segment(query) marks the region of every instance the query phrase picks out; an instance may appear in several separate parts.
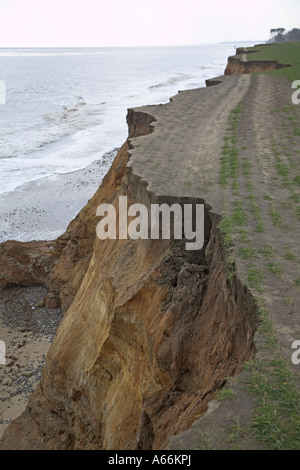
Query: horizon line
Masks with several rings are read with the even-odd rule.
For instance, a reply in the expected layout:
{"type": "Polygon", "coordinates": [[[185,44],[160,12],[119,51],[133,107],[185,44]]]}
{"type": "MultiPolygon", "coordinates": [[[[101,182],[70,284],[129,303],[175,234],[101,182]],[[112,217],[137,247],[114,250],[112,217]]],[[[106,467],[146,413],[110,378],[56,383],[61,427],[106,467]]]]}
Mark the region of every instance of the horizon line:
{"type": "Polygon", "coordinates": [[[229,44],[250,43],[261,41],[266,41],[266,39],[260,39],[252,40],[229,41],[208,42],[191,44],[176,44],[146,45],[127,45],[125,46],[121,45],[99,46],[101,45],[94,46],[90,45],[90,46],[63,45],[57,46],[53,45],[43,46],[34,45],[22,46],[1,46],[0,44],[0,49],[85,49],[108,48],[142,48],[165,47],[195,47],[205,45],[229,44]]]}

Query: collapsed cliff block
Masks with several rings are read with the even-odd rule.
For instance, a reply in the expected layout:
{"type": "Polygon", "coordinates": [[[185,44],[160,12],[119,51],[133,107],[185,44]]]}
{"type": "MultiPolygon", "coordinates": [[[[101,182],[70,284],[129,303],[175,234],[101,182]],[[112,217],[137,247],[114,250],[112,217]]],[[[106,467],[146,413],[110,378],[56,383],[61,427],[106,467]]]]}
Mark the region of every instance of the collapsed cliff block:
{"type": "Polygon", "coordinates": [[[38,284],[46,285],[48,279],[51,272],[58,260],[62,251],[62,247],[59,241],[36,241],[28,242],[8,241],[0,244],[0,289],[7,287],[20,285],[23,286],[38,284]]]}

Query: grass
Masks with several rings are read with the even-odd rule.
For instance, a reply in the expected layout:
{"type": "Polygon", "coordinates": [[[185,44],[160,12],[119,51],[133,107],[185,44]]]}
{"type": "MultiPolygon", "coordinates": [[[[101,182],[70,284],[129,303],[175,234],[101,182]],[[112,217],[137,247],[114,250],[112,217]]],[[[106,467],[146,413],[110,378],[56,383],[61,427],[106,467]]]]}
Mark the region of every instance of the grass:
{"type": "Polygon", "coordinates": [[[264,278],[263,273],[253,264],[248,265],[247,280],[248,282],[250,287],[258,291],[259,292],[263,292],[263,284],[264,278]]]}
{"type": "MultiPolygon", "coordinates": [[[[255,169],[254,162],[243,156],[242,152],[246,147],[238,144],[237,132],[240,107],[231,113],[227,136],[224,142],[221,164],[221,180],[227,188],[224,194],[230,196],[229,210],[227,216],[222,222],[224,240],[227,251],[226,262],[233,267],[235,254],[246,261],[245,283],[252,289],[257,305],[258,335],[262,339],[261,356],[249,363],[246,376],[247,389],[253,396],[255,403],[253,418],[250,423],[253,435],[269,449],[300,449],[300,395],[296,385],[296,380],[290,368],[289,362],[282,356],[280,341],[270,313],[266,306],[266,300],[259,298],[272,278],[268,273],[280,278],[283,272],[282,259],[293,263],[298,259],[288,244],[282,250],[266,242],[266,238],[253,233],[253,240],[250,236],[249,229],[254,227],[254,232],[264,232],[270,222],[277,229],[285,229],[286,210],[300,218],[300,197],[298,190],[300,186],[300,163],[293,160],[297,138],[300,133],[300,129],[294,107],[291,103],[284,111],[289,130],[289,139],[278,144],[274,140],[269,159],[274,168],[274,179],[280,190],[284,189],[287,199],[276,202],[276,198],[266,192],[263,197],[269,218],[264,222],[261,216],[261,205],[251,181],[255,169]],[[240,195],[233,193],[240,188],[240,195]],[[249,194],[244,194],[246,188],[249,194]]],[[[293,66],[279,70],[268,72],[284,76],[293,81],[300,79],[300,41],[297,45],[287,44],[272,46],[259,46],[260,52],[247,55],[249,60],[276,60],[280,63],[289,61],[293,66]]],[[[227,442],[232,443],[239,440],[243,432],[240,422],[237,421],[227,428],[226,437],[227,442]]],[[[282,307],[295,305],[287,290],[281,299],[282,307]]],[[[226,386],[219,392],[218,398],[232,398],[232,390],[226,386]]],[[[294,286],[300,288],[300,276],[298,272],[294,277],[294,286]]],[[[283,113],[282,106],[278,106],[276,112],[283,113]]],[[[284,269],[288,272],[285,262],[284,269]]]]}
{"type": "Polygon", "coordinates": [[[231,218],[228,215],[221,220],[219,227],[221,231],[223,239],[223,243],[225,248],[225,260],[226,276],[228,280],[232,280],[235,274],[235,261],[233,255],[233,237],[232,230],[233,226],[231,218]]]}
{"type": "Polygon", "coordinates": [[[275,255],[274,250],[271,244],[269,243],[267,243],[260,251],[264,256],[266,259],[270,259],[275,255]]]}
{"type": "MultiPolygon", "coordinates": [[[[266,300],[260,298],[269,282],[273,282],[269,273],[280,278],[283,272],[281,260],[294,261],[298,259],[288,244],[283,249],[283,253],[275,244],[265,243],[267,239],[253,232],[264,232],[270,222],[277,229],[285,229],[286,210],[291,211],[300,218],[300,197],[298,189],[300,185],[300,163],[292,161],[296,139],[292,134],[298,135],[298,126],[293,105],[287,106],[285,111],[291,135],[289,141],[284,141],[279,145],[271,139],[273,144],[269,159],[274,168],[274,179],[280,190],[284,188],[287,199],[276,203],[276,198],[266,192],[263,196],[263,207],[267,206],[268,217],[264,223],[261,214],[261,205],[251,180],[255,162],[243,156],[242,151],[248,149],[239,143],[237,131],[239,122],[239,114],[242,108],[240,103],[237,109],[232,110],[222,152],[220,182],[224,189],[224,198],[229,197],[224,206],[228,212],[220,225],[226,250],[227,277],[235,275],[235,255],[246,261],[245,284],[251,289],[257,304],[257,313],[258,333],[262,341],[260,360],[255,359],[249,363],[246,376],[247,388],[253,396],[255,403],[253,418],[250,423],[253,435],[269,449],[300,449],[300,395],[288,361],[282,357],[280,341],[269,311],[265,306],[266,300]],[[254,238],[251,238],[250,227],[254,238]],[[236,193],[240,188],[240,196],[236,193]]],[[[228,427],[225,437],[228,443],[236,442],[243,432],[240,422],[236,421],[228,427]]],[[[235,394],[230,387],[226,386],[218,392],[217,398],[231,399],[235,394]]],[[[281,299],[281,307],[294,305],[294,299],[286,292],[281,299]]],[[[296,49],[292,49],[293,60],[299,64],[299,72],[294,79],[300,79],[300,42],[297,48],[298,57],[295,57],[296,49]]],[[[291,67],[276,71],[279,75],[292,72],[291,67]]],[[[262,60],[280,60],[277,49],[276,57],[261,57],[262,60]]],[[[300,287],[300,276],[293,280],[296,287],[300,287]]],[[[255,60],[255,54],[250,54],[247,60],[255,60]]],[[[282,106],[278,106],[277,112],[283,113],[282,106]]],[[[287,274],[288,270],[285,262],[284,268],[287,274]]]]}
{"type": "Polygon", "coordinates": [[[262,221],[259,221],[255,228],[254,229],[255,232],[260,233],[265,232],[265,227],[262,221]]]}
{"type": "Polygon", "coordinates": [[[269,449],[276,450],[300,450],[300,396],[295,384],[295,377],[284,360],[276,353],[273,358],[265,362],[257,361],[253,361],[249,368],[251,373],[248,379],[248,390],[254,397],[256,405],[252,426],[256,437],[266,445],[269,449]]]}
{"type": "Polygon", "coordinates": [[[247,233],[246,230],[242,232],[240,232],[240,236],[236,238],[237,242],[245,244],[243,243],[251,243],[252,241],[252,240],[247,233]]]}
{"type": "Polygon", "coordinates": [[[250,173],[251,168],[251,164],[249,160],[248,159],[244,159],[243,163],[242,164],[242,171],[244,176],[248,176],[250,173]]]}
{"type": "Polygon", "coordinates": [[[247,215],[243,207],[243,205],[241,201],[238,201],[234,203],[234,206],[232,218],[233,224],[236,226],[241,226],[246,225],[247,221],[247,215]]]}
{"type": "Polygon", "coordinates": [[[201,432],[198,436],[198,445],[196,450],[213,450],[213,446],[211,440],[212,436],[207,433],[201,432]]]}
{"type": "Polygon", "coordinates": [[[287,67],[269,72],[267,72],[275,75],[282,76],[288,78],[292,82],[300,79],[300,42],[294,42],[292,43],[282,43],[263,45],[253,48],[247,48],[248,51],[252,49],[258,51],[247,55],[247,60],[250,62],[254,60],[275,60],[281,64],[288,64],[292,67],[287,67]]]}
{"type": "MultiPolygon", "coordinates": [[[[222,148],[221,167],[220,183],[222,187],[226,187],[229,179],[233,179],[233,185],[236,181],[239,173],[238,151],[236,145],[236,132],[237,132],[239,116],[241,111],[241,101],[237,106],[237,107],[231,110],[229,120],[229,126],[226,131],[230,132],[230,136],[226,136],[224,140],[224,144],[222,148]]],[[[232,188],[237,190],[237,184],[232,188]]]]}
{"type": "Polygon", "coordinates": [[[275,210],[274,207],[271,207],[269,213],[270,216],[272,220],[273,225],[276,227],[281,227],[282,225],[282,219],[280,213],[275,210]]]}
{"type": "Polygon", "coordinates": [[[300,287],[300,276],[295,279],[294,280],[295,285],[298,287],[300,287]]]}
{"type": "Polygon", "coordinates": [[[271,273],[277,276],[278,277],[280,277],[283,271],[283,269],[278,263],[274,262],[269,262],[271,263],[268,263],[267,267],[270,273],[271,273]]]}
{"type": "Polygon", "coordinates": [[[216,394],[215,399],[229,399],[235,396],[236,394],[236,392],[232,389],[228,387],[225,386],[216,394]]]}
{"type": "Polygon", "coordinates": [[[225,440],[229,443],[232,443],[237,439],[243,435],[243,429],[239,421],[238,420],[234,420],[234,423],[228,426],[227,429],[226,436],[225,440]]]}
{"type": "Polygon", "coordinates": [[[287,260],[291,261],[295,261],[297,260],[297,256],[290,250],[288,251],[284,254],[284,258],[287,260]]]}
{"type": "Polygon", "coordinates": [[[284,299],[284,303],[289,306],[293,306],[294,305],[294,301],[293,298],[289,297],[287,297],[284,299]]]}
{"type": "Polygon", "coordinates": [[[289,173],[289,169],[288,168],[285,164],[281,163],[277,163],[276,168],[278,174],[284,178],[288,177],[289,173]]]}
{"type": "Polygon", "coordinates": [[[241,257],[242,259],[247,260],[251,259],[255,256],[256,252],[256,251],[253,247],[248,245],[249,246],[242,247],[238,249],[238,253],[241,257]]]}
{"type": "Polygon", "coordinates": [[[293,180],[296,185],[299,186],[300,186],[300,176],[298,175],[296,175],[293,180]]]}
{"type": "Polygon", "coordinates": [[[289,367],[286,361],[281,355],[279,342],[277,333],[273,325],[269,311],[262,304],[258,311],[260,323],[259,326],[259,332],[263,335],[265,348],[267,348],[270,352],[268,359],[262,360],[254,359],[243,365],[245,370],[249,372],[248,378],[246,380],[248,391],[253,395],[255,402],[254,416],[252,422],[252,427],[255,437],[265,444],[269,449],[276,450],[300,450],[300,394],[296,384],[296,377],[289,367]]]}
{"type": "Polygon", "coordinates": [[[278,339],[276,331],[273,326],[270,315],[269,311],[264,307],[260,307],[258,313],[260,324],[259,328],[260,332],[264,335],[264,340],[265,348],[271,350],[276,350],[277,347],[278,349],[278,339]]]}

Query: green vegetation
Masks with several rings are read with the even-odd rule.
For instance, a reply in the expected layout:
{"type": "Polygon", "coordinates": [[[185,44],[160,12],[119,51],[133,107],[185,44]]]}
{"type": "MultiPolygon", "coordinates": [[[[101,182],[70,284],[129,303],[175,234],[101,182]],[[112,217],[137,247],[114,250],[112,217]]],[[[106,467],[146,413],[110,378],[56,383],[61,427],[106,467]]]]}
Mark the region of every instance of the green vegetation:
{"type": "Polygon", "coordinates": [[[247,48],[248,52],[250,49],[257,51],[247,55],[247,61],[262,60],[276,60],[280,64],[288,64],[292,67],[287,67],[266,73],[270,73],[286,77],[292,81],[299,80],[300,74],[300,42],[293,42],[291,43],[277,43],[273,44],[261,45],[258,47],[251,48],[247,48]]]}
{"type": "Polygon", "coordinates": [[[295,261],[297,260],[297,256],[290,250],[286,252],[284,256],[285,259],[291,261],[295,261]]]}
{"type": "Polygon", "coordinates": [[[229,425],[227,429],[226,435],[226,439],[225,439],[228,443],[232,443],[237,439],[243,435],[243,429],[239,421],[240,420],[232,420],[234,421],[233,424],[229,425]]]}
{"type": "MultiPolygon", "coordinates": [[[[281,278],[282,285],[291,270],[294,288],[300,288],[300,280],[299,271],[294,272],[299,258],[298,251],[294,253],[288,236],[285,247],[278,246],[275,236],[283,231],[296,231],[288,217],[300,218],[300,198],[299,189],[300,183],[299,142],[300,130],[298,108],[286,102],[277,104],[274,113],[279,113],[282,120],[282,127],[278,132],[282,138],[264,137],[268,142],[267,152],[253,155],[249,148],[250,137],[255,135],[255,128],[251,135],[244,125],[247,101],[243,101],[231,112],[221,157],[220,183],[224,197],[224,217],[219,226],[221,230],[226,250],[225,262],[227,278],[233,279],[237,272],[242,274],[246,284],[252,291],[257,308],[255,318],[258,324],[258,334],[262,355],[245,365],[246,378],[237,378],[237,382],[246,387],[253,397],[255,405],[249,428],[236,419],[226,428],[225,439],[227,443],[240,445],[239,438],[250,434],[270,449],[300,449],[300,395],[295,377],[288,362],[282,353],[282,345],[276,328],[272,320],[272,305],[266,308],[268,296],[268,286],[274,283],[274,278],[281,278]],[[268,242],[267,236],[258,234],[271,227],[275,237],[268,242]],[[282,191],[282,197],[277,197],[276,192],[272,193],[270,187],[273,182],[278,192],[282,191]],[[265,172],[261,180],[257,176],[257,169],[265,172]],[[265,184],[259,191],[258,186],[260,181],[265,184]]],[[[276,60],[280,63],[289,63],[294,66],[268,72],[286,77],[291,80],[300,80],[300,42],[259,46],[259,52],[248,54],[248,60],[276,60]]],[[[236,392],[227,385],[218,392],[216,399],[227,399],[234,398],[236,392]]],[[[290,307],[296,304],[289,288],[281,299],[282,305],[290,307]]]]}
{"type": "Polygon", "coordinates": [[[247,279],[249,286],[258,292],[262,293],[264,289],[263,286],[264,277],[263,274],[253,263],[248,266],[247,279]]]}
{"type": "Polygon", "coordinates": [[[236,392],[231,388],[227,386],[225,386],[219,391],[218,391],[215,397],[217,399],[227,399],[231,398],[236,395],[236,392]]]}
{"type": "Polygon", "coordinates": [[[298,287],[300,287],[300,276],[295,279],[294,280],[295,285],[298,287]]]}
{"type": "Polygon", "coordinates": [[[232,132],[230,136],[226,136],[224,140],[224,145],[222,149],[221,168],[220,182],[221,186],[226,187],[228,183],[228,179],[233,180],[233,189],[238,190],[237,179],[239,171],[238,152],[236,145],[236,135],[238,124],[239,115],[241,111],[241,103],[239,103],[237,107],[231,111],[229,121],[229,126],[227,130],[228,132],[232,132]]]}
{"type": "Polygon", "coordinates": [[[268,263],[267,267],[269,271],[270,272],[278,277],[280,277],[283,271],[283,268],[276,262],[272,262],[268,263]]]}
{"type": "Polygon", "coordinates": [[[267,243],[260,252],[263,254],[266,259],[270,259],[275,255],[274,250],[271,244],[269,243],[267,243]]]}
{"type": "Polygon", "coordinates": [[[251,372],[248,381],[248,389],[254,397],[256,405],[255,414],[253,421],[253,429],[257,438],[267,445],[269,449],[278,450],[293,450],[300,449],[300,437],[299,433],[300,425],[300,415],[299,410],[300,396],[295,384],[295,377],[289,368],[285,360],[276,354],[270,361],[252,361],[252,364],[248,368],[251,372]]]}
{"type": "Polygon", "coordinates": [[[213,446],[211,440],[212,440],[212,436],[208,433],[206,433],[201,432],[198,436],[198,446],[196,450],[213,450],[213,446]]]}
{"type": "MultiPolygon", "coordinates": [[[[264,347],[271,352],[269,359],[261,360],[254,359],[243,365],[244,369],[248,371],[250,376],[246,379],[248,391],[253,395],[256,404],[252,426],[255,436],[266,445],[269,449],[278,450],[293,450],[300,449],[300,437],[299,433],[300,425],[300,394],[297,388],[295,375],[291,370],[285,359],[282,358],[278,336],[271,319],[268,309],[261,304],[258,311],[260,322],[259,330],[264,339],[264,347]]],[[[289,297],[288,302],[290,306],[291,299],[289,297]]]]}
{"type": "Polygon", "coordinates": [[[249,245],[244,247],[239,248],[238,253],[242,258],[242,259],[249,260],[247,259],[252,259],[256,253],[256,250],[250,246],[249,245]]]}

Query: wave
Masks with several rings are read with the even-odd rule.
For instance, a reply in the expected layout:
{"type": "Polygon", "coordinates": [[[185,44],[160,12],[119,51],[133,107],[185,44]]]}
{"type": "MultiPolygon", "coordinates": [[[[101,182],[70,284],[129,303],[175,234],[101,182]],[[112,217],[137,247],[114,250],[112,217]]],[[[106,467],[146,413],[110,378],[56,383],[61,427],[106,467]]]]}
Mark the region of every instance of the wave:
{"type": "Polygon", "coordinates": [[[172,85],[182,81],[188,80],[194,77],[190,74],[179,74],[176,76],[172,77],[166,81],[164,82],[159,83],[155,85],[150,86],[149,89],[151,90],[172,85]]]}
{"type": "Polygon", "coordinates": [[[88,104],[82,97],[77,97],[77,102],[71,106],[64,105],[60,110],[42,115],[41,120],[38,124],[21,129],[18,128],[6,134],[6,139],[2,142],[0,155],[0,159],[10,159],[16,157],[21,157],[41,149],[47,145],[52,144],[79,131],[98,125],[100,122],[100,111],[103,104],[93,105],[88,104]]]}
{"type": "Polygon", "coordinates": [[[80,124],[80,120],[84,119],[88,113],[88,108],[87,104],[82,97],[77,97],[78,101],[74,105],[70,107],[63,105],[62,110],[59,112],[52,113],[48,113],[43,116],[43,119],[50,123],[58,124],[62,124],[67,122],[75,124],[80,124]]]}

